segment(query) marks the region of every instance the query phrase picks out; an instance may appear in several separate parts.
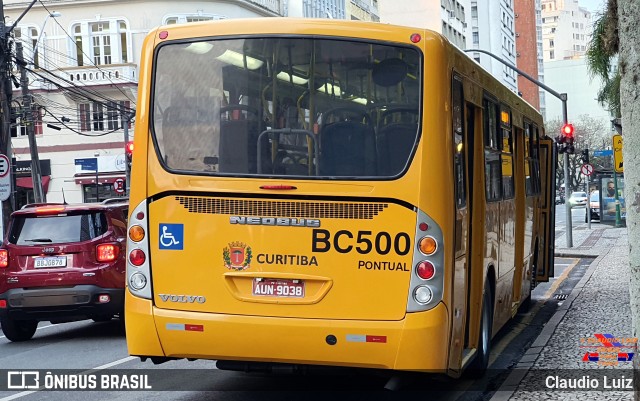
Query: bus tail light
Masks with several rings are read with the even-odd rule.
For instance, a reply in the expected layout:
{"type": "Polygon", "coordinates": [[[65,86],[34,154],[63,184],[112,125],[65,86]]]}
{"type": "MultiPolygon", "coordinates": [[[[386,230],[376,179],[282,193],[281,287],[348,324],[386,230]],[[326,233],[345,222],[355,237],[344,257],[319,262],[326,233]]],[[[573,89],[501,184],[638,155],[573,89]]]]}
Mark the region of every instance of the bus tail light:
{"type": "Polygon", "coordinates": [[[435,273],[435,268],[433,264],[431,262],[427,261],[422,261],[417,265],[416,272],[419,277],[424,280],[430,280],[434,277],[435,273]]]}
{"type": "Polygon", "coordinates": [[[8,266],[8,260],[9,256],[8,254],[8,250],[4,249],[0,249],[0,268],[7,268],[8,266]]]}
{"type": "Polygon", "coordinates": [[[151,271],[149,253],[149,239],[146,234],[148,231],[148,206],[146,200],[138,204],[135,209],[131,212],[130,216],[127,243],[127,286],[130,293],[137,297],[148,299],[152,299],[152,292],[150,279],[151,275],[151,271]]]}
{"type": "Polygon", "coordinates": [[[437,249],[437,242],[433,237],[429,236],[425,237],[423,237],[419,242],[419,248],[422,253],[427,256],[429,256],[435,253],[437,249]]]}
{"type": "Polygon", "coordinates": [[[417,216],[413,257],[411,277],[407,303],[407,312],[420,312],[432,309],[442,300],[444,289],[444,241],[442,231],[439,225],[423,211],[419,210],[417,216]]]}
{"type": "Polygon", "coordinates": [[[96,258],[98,262],[111,262],[117,259],[120,252],[120,246],[116,244],[107,243],[109,244],[101,244],[97,245],[96,250],[96,258]]]}

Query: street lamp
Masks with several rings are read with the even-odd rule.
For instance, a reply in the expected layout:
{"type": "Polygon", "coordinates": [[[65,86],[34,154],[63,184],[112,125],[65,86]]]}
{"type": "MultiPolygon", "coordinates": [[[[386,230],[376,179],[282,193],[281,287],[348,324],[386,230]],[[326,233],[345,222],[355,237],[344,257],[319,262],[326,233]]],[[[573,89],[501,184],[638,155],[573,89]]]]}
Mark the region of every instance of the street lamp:
{"type": "Polygon", "coordinates": [[[99,153],[97,152],[94,153],[95,158],[96,174],[96,202],[99,202],[99,176],[98,161],[99,153]]]}
{"type": "Polygon", "coordinates": [[[46,25],[47,22],[50,17],[55,17],[53,18],[60,17],[62,14],[59,12],[53,11],[46,16],[42,26],[42,28],[39,35],[34,44],[34,56],[33,58],[34,62],[34,66],[38,67],[39,65],[38,50],[38,46],[41,38],[44,32],[46,25]]]}

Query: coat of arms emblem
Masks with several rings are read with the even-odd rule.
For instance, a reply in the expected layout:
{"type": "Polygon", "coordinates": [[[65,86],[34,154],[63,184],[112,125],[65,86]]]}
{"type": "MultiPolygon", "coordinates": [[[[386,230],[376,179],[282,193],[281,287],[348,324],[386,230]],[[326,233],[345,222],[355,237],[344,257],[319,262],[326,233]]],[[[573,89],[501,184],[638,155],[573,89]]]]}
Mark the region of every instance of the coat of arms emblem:
{"type": "Polygon", "coordinates": [[[228,269],[241,271],[250,268],[250,264],[252,257],[252,251],[250,247],[241,242],[231,242],[223,250],[223,256],[224,264],[228,269]]]}

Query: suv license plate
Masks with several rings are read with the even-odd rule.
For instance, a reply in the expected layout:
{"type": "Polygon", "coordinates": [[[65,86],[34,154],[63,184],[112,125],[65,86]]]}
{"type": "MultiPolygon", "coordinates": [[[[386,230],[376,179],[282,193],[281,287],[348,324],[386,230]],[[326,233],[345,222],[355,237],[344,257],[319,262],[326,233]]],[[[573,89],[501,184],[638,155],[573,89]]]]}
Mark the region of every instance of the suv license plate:
{"type": "Polygon", "coordinates": [[[64,255],[60,257],[52,257],[38,258],[34,258],[34,268],[49,268],[66,267],[67,263],[67,259],[64,255]]]}
{"type": "Polygon", "coordinates": [[[305,287],[304,282],[300,280],[280,279],[254,279],[253,284],[253,295],[260,296],[285,297],[295,297],[300,298],[304,297],[305,287]]]}

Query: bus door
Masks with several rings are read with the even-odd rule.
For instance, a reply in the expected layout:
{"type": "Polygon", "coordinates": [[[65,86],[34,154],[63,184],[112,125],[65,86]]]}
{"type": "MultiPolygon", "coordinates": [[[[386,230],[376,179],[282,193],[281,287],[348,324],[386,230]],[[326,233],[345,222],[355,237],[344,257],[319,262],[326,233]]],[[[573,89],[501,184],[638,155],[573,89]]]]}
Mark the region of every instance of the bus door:
{"type": "Polygon", "coordinates": [[[555,143],[551,138],[547,137],[539,138],[539,128],[534,127],[533,133],[534,137],[534,150],[536,140],[539,145],[539,152],[540,196],[539,200],[540,204],[539,211],[540,218],[539,223],[539,236],[538,251],[536,267],[536,282],[548,282],[550,277],[554,276],[555,217],[555,176],[556,156],[555,143]]]}
{"type": "Polygon", "coordinates": [[[470,221],[470,194],[469,186],[471,182],[469,174],[472,169],[468,168],[466,154],[470,153],[469,138],[473,132],[473,109],[467,111],[467,118],[465,122],[465,105],[462,81],[458,76],[454,76],[452,84],[452,103],[454,183],[455,213],[455,221],[454,250],[455,254],[452,293],[452,321],[449,360],[449,366],[454,370],[460,369],[465,342],[465,323],[468,305],[468,272],[470,264],[468,259],[469,255],[470,221]]]}

